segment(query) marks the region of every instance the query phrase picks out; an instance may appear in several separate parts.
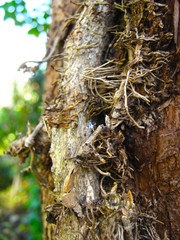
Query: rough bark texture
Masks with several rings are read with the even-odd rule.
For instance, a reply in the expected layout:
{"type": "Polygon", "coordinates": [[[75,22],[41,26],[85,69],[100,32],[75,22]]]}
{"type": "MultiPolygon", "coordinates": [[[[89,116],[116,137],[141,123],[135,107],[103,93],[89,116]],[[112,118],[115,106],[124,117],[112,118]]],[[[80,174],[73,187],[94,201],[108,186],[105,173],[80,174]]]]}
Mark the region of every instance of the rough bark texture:
{"type": "Polygon", "coordinates": [[[179,193],[179,162],[180,154],[179,150],[180,142],[180,130],[179,126],[180,116],[180,98],[177,96],[166,102],[157,109],[158,113],[158,123],[153,123],[152,129],[150,133],[146,131],[129,129],[126,134],[131,134],[131,138],[126,137],[126,144],[127,150],[130,154],[130,157],[135,165],[137,170],[136,175],[138,191],[139,196],[145,196],[149,201],[142,203],[142,208],[147,206],[150,199],[151,201],[153,209],[157,214],[159,220],[163,222],[163,228],[159,225],[158,229],[161,234],[161,239],[163,239],[163,230],[164,228],[168,230],[168,235],[170,239],[178,239],[179,233],[179,207],[180,202],[179,193]]]}
{"type": "MultiPolygon", "coordinates": [[[[61,200],[64,206],[74,209],[74,210],[78,216],[82,217],[82,212],[81,208],[91,203],[87,196],[88,189],[91,188],[94,195],[92,201],[97,202],[99,198],[98,174],[90,170],[77,171],[75,183],[71,186],[68,186],[66,190],[64,184],[65,179],[71,181],[71,172],[76,168],[72,160],[72,158],[76,156],[80,146],[88,138],[91,133],[93,123],[88,122],[85,109],[88,101],[87,88],[86,84],[83,80],[83,71],[87,68],[101,66],[102,57],[104,50],[107,46],[107,30],[112,20],[108,21],[108,16],[112,16],[112,12],[108,4],[104,0],[98,4],[94,1],[88,1],[80,14],[75,26],[67,40],[64,47],[65,59],[63,63],[63,67],[62,78],[59,82],[59,86],[61,98],[59,104],[63,104],[63,108],[67,109],[61,123],[58,115],[56,121],[53,116],[49,121],[56,122],[59,126],[59,128],[52,128],[52,134],[51,157],[53,161],[52,169],[57,197],[57,201],[61,200]],[[66,179],[66,175],[70,178],[66,179]]],[[[78,219],[73,212],[68,212],[68,218],[65,217],[58,221],[58,236],[62,239],[78,239],[81,226],[84,224],[84,220],[78,219]]]]}
{"type": "MultiPolygon", "coordinates": [[[[178,186],[179,130],[179,98],[177,94],[178,78],[174,69],[175,63],[169,60],[165,63],[164,56],[170,59],[170,55],[165,51],[162,60],[155,60],[152,53],[152,65],[147,64],[154,74],[148,77],[148,81],[154,81],[159,73],[159,78],[163,77],[168,86],[164,88],[164,96],[154,91],[163,91],[162,83],[154,84],[153,93],[146,98],[141,86],[132,87],[132,76],[139,77],[130,70],[133,65],[136,70],[137,64],[142,61],[140,51],[149,51],[146,45],[146,41],[154,41],[162,27],[162,20],[166,25],[164,36],[164,42],[159,39],[159,48],[150,44],[151,51],[155,51],[157,55],[167,49],[175,56],[175,45],[169,43],[172,38],[168,31],[172,26],[174,13],[174,41],[178,48],[178,29],[179,13],[176,8],[179,2],[175,0],[165,7],[164,2],[155,4],[151,1],[125,1],[125,5],[101,0],[103,1],[89,1],[82,5],[78,5],[61,1],[54,1],[53,9],[56,13],[51,30],[50,37],[58,28],[59,40],[56,54],[63,53],[63,58],[53,63],[58,73],[49,68],[47,78],[56,83],[56,92],[46,89],[50,93],[49,98],[54,99],[44,114],[51,138],[51,145],[50,154],[52,161],[52,173],[54,184],[53,197],[45,198],[52,195],[49,190],[42,190],[43,194],[44,210],[49,205],[48,213],[49,223],[45,222],[44,227],[45,231],[44,239],[179,239],[178,204],[178,186]],[[133,31],[141,31],[141,25],[144,18],[152,27],[145,24],[145,43],[139,39],[135,45],[137,35],[134,40],[129,39],[133,31]],[[70,6],[67,11],[71,16],[78,9],[76,16],[68,31],[64,26],[63,20],[65,10],[62,5],[70,6]],[[109,29],[113,33],[112,25],[120,24],[120,31],[124,31],[126,35],[120,34],[121,42],[116,36],[113,41],[109,29]],[[120,78],[121,85],[111,86],[104,76],[109,78],[109,74],[115,75],[113,79],[120,78]],[[90,80],[94,78],[100,79],[103,75],[103,83],[109,87],[103,91],[104,85],[95,84],[90,80]],[[119,65],[106,64],[108,55],[115,58],[119,65]],[[108,155],[109,159],[119,158],[118,163],[113,159],[111,170],[105,159],[108,155]],[[133,112],[136,105],[141,105],[142,101],[148,103],[150,98],[152,106],[148,109],[145,103],[133,112]],[[169,77],[165,75],[168,67],[175,83],[169,83],[169,77]],[[140,99],[139,103],[131,99],[129,89],[131,89],[135,97],[140,99]],[[161,72],[156,71],[159,61],[165,66],[161,72]],[[62,18],[58,19],[58,6],[61,6],[62,18]],[[165,14],[168,7],[170,11],[169,15],[165,14]],[[145,129],[141,129],[141,124],[145,124],[145,129]],[[174,90],[170,93],[168,89],[172,87],[174,90]],[[126,56],[122,49],[127,49],[126,56]],[[158,15],[158,11],[162,11],[162,15],[158,15]],[[67,30],[62,33],[62,27],[67,30]],[[106,150],[106,156],[101,153],[106,150]],[[94,97],[89,95],[90,90],[94,97]],[[153,60],[156,67],[153,68],[153,60]],[[103,113],[98,115],[101,109],[103,113]],[[99,116],[93,118],[94,114],[99,116]],[[107,90],[112,92],[107,94],[107,90]],[[102,102],[98,99],[102,97],[102,102]],[[105,117],[106,113],[110,117],[105,117]],[[138,90],[139,94],[134,90],[138,90]]],[[[139,78],[143,78],[147,73],[143,73],[139,78]]]]}
{"type": "MultiPolygon", "coordinates": [[[[179,92],[179,1],[128,0],[124,1],[99,0],[77,1],[53,0],[52,26],[49,35],[49,52],[53,52],[53,56],[48,64],[45,101],[48,105],[44,107],[43,122],[51,142],[50,151],[50,156],[43,157],[41,163],[41,174],[46,180],[47,185],[42,187],[42,204],[44,228],[44,239],[103,239],[120,239],[124,240],[143,239],[166,239],[177,240],[180,236],[179,230],[178,207],[180,202],[178,194],[179,152],[180,140],[179,118],[180,103],[179,92]]],[[[29,146],[25,143],[30,138],[26,137],[22,139],[26,155],[35,148],[33,140],[29,146]]],[[[12,148],[10,153],[16,155],[22,153],[22,149],[12,148]]],[[[37,174],[39,179],[43,178],[37,174]]]]}

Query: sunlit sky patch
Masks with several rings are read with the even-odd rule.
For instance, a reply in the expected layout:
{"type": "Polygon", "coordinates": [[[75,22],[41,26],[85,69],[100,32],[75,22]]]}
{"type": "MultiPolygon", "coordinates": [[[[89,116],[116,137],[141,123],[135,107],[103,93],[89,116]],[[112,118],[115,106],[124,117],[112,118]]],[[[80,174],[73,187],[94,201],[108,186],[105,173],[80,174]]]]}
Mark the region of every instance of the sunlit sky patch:
{"type": "MultiPolygon", "coordinates": [[[[46,34],[41,34],[38,38],[34,36],[27,34],[29,28],[28,24],[22,27],[15,26],[13,20],[9,20],[3,21],[3,17],[4,13],[2,9],[0,9],[0,84],[1,82],[0,91],[0,106],[7,106],[11,105],[12,92],[14,80],[20,86],[27,82],[28,78],[29,78],[29,74],[25,74],[17,71],[18,67],[24,62],[30,60],[40,60],[44,57],[45,53],[46,34]]],[[[31,0],[27,0],[27,5],[28,9],[32,10],[41,6],[43,0],[37,0],[39,1],[31,0]]],[[[0,5],[4,2],[0,0],[0,5]]]]}

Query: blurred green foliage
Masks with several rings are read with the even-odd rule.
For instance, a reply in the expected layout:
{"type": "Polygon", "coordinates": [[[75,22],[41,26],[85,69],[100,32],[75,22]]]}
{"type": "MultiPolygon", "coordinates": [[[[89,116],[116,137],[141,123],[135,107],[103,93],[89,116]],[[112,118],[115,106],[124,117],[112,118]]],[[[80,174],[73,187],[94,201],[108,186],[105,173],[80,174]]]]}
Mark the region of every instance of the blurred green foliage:
{"type": "Polygon", "coordinates": [[[25,205],[27,212],[25,216],[23,217],[22,222],[26,226],[28,226],[28,231],[29,233],[27,237],[26,236],[26,240],[38,240],[42,239],[42,223],[40,217],[40,190],[37,184],[36,179],[31,177],[30,179],[28,176],[28,185],[27,190],[28,194],[28,198],[25,205]]]}
{"type": "Polygon", "coordinates": [[[50,0],[44,0],[39,6],[34,8],[30,7],[27,6],[31,5],[34,4],[36,6],[35,0],[32,4],[32,0],[25,0],[27,1],[22,0],[18,0],[4,1],[0,0],[0,8],[4,10],[4,20],[11,19],[14,21],[15,25],[20,26],[24,26],[25,24],[29,26],[28,34],[31,34],[37,36],[42,32],[46,32],[49,28],[50,20],[50,0]],[[31,4],[27,4],[31,1],[31,4]]]}
{"type": "MultiPolygon", "coordinates": [[[[41,114],[41,109],[43,90],[43,82],[44,78],[43,71],[39,70],[21,89],[15,83],[14,87],[13,102],[12,107],[0,107],[0,180],[0,239],[5,240],[13,239],[14,240],[42,240],[42,227],[40,209],[40,190],[36,180],[31,173],[25,173],[21,174],[20,170],[28,165],[28,158],[25,166],[20,167],[18,163],[18,158],[11,157],[3,154],[7,149],[11,142],[23,135],[27,133],[27,123],[29,122],[32,126],[36,125],[41,114]]],[[[25,26],[28,30],[28,34],[38,36],[43,32],[47,32],[50,24],[50,0],[41,0],[37,1],[27,0],[0,0],[0,9],[2,9],[4,13],[4,20],[12,19],[17,26],[25,26]]]]}
{"type": "Polygon", "coordinates": [[[13,107],[6,107],[0,108],[0,132],[1,138],[0,151],[0,155],[2,155],[4,151],[9,145],[18,135],[25,134],[27,130],[27,124],[29,121],[31,125],[36,125],[39,118],[41,114],[41,106],[43,90],[43,80],[44,76],[40,69],[21,90],[19,91],[17,86],[18,85],[14,84],[13,103],[13,107]]]}
{"type": "MultiPolygon", "coordinates": [[[[22,177],[17,171],[14,176],[12,186],[4,191],[0,192],[0,239],[27,240],[37,240],[35,239],[42,240],[42,224],[40,216],[40,191],[36,182],[35,178],[34,178],[28,174],[22,177]]],[[[14,168],[14,166],[11,167],[14,168]]]]}
{"type": "Polygon", "coordinates": [[[42,239],[42,227],[40,215],[40,191],[36,180],[32,174],[28,173],[20,174],[20,170],[30,164],[28,158],[25,165],[19,166],[17,158],[13,158],[7,155],[2,155],[5,150],[7,149],[11,142],[20,136],[26,134],[27,130],[27,121],[33,126],[36,125],[41,114],[41,109],[43,90],[43,85],[44,77],[43,73],[40,69],[24,86],[20,91],[18,86],[14,84],[13,105],[9,107],[0,108],[0,137],[1,139],[0,150],[1,155],[0,158],[0,233],[1,231],[0,239],[13,239],[38,240],[42,239]],[[12,238],[12,234],[14,234],[12,238]]]}

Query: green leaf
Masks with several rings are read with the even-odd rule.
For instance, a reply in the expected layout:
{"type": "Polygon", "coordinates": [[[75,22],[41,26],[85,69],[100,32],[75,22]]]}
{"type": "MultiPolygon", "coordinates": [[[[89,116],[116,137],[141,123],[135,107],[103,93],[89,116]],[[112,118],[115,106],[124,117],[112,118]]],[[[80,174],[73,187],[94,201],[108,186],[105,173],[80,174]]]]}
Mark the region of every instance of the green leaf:
{"type": "Polygon", "coordinates": [[[29,24],[30,26],[30,30],[28,31],[28,35],[29,34],[37,36],[42,32],[47,32],[47,31],[49,28],[49,23],[48,25],[49,20],[50,4],[46,4],[44,5],[48,7],[43,10],[40,8],[32,11],[36,13],[36,15],[35,16],[30,13],[32,12],[28,12],[26,8],[26,1],[22,0],[11,0],[13,1],[4,2],[6,3],[0,5],[0,8],[4,10],[4,20],[11,19],[13,20],[15,25],[19,26],[23,26],[25,24],[29,24]],[[32,15],[33,17],[30,16],[32,15]],[[48,8],[49,6],[49,10],[48,8]]]}
{"type": "Polygon", "coordinates": [[[51,26],[49,24],[44,24],[43,27],[44,25],[44,30],[46,33],[49,28],[51,26]]]}
{"type": "Polygon", "coordinates": [[[6,2],[5,4],[1,5],[0,4],[0,8],[2,8],[6,11],[8,11],[8,8],[12,6],[16,7],[16,5],[15,1],[10,1],[12,2],[6,2]]]}
{"type": "Polygon", "coordinates": [[[45,12],[43,17],[46,19],[50,16],[50,14],[46,12],[45,12]]]}
{"type": "Polygon", "coordinates": [[[30,34],[34,35],[38,37],[40,33],[37,28],[33,28],[29,30],[28,33],[29,34],[30,34]]]}
{"type": "Polygon", "coordinates": [[[15,12],[10,12],[6,11],[4,16],[4,20],[7,20],[9,18],[15,19],[15,12]]]}

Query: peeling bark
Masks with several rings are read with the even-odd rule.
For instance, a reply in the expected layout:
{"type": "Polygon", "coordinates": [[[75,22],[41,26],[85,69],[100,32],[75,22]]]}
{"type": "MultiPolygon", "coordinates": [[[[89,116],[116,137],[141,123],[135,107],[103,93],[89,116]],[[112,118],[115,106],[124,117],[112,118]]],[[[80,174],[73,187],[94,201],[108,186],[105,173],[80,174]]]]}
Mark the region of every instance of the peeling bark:
{"type": "MultiPolygon", "coordinates": [[[[179,152],[179,103],[179,27],[179,12],[176,8],[178,1],[130,1],[90,0],[86,2],[76,1],[53,0],[53,19],[48,47],[54,54],[48,64],[45,101],[47,105],[44,109],[42,121],[51,141],[50,156],[41,157],[40,170],[41,175],[47,179],[48,185],[42,188],[42,204],[44,228],[44,239],[108,239],[136,240],[143,239],[150,239],[154,240],[167,239],[175,240],[179,238],[178,206],[179,202],[178,194],[179,152]]],[[[31,150],[29,146],[23,146],[26,152],[21,151],[24,160],[31,150]]]]}
{"type": "MultiPolygon", "coordinates": [[[[152,129],[149,134],[146,130],[129,129],[126,134],[131,133],[131,138],[127,137],[125,142],[127,151],[130,153],[130,157],[132,161],[136,166],[137,171],[136,175],[138,191],[138,195],[143,195],[150,199],[153,205],[153,210],[157,212],[158,218],[164,225],[158,227],[163,240],[163,228],[168,229],[168,234],[170,239],[178,239],[179,233],[179,211],[178,207],[180,203],[179,190],[179,163],[180,153],[179,149],[180,143],[180,130],[179,126],[180,116],[180,98],[177,96],[166,102],[157,109],[158,115],[158,122],[154,122],[152,129]]],[[[142,208],[147,206],[148,202],[141,204],[142,208]]]]}
{"type": "MultiPolygon", "coordinates": [[[[62,123],[58,129],[53,126],[51,136],[52,143],[50,153],[53,162],[52,169],[55,184],[56,200],[62,202],[64,206],[71,208],[75,211],[78,216],[82,217],[82,212],[81,208],[98,201],[100,197],[99,196],[98,173],[90,169],[88,170],[85,169],[77,171],[74,183],[69,192],[63,189],[63,184],[66,177],[76,166],[71,159],[76,156],[80,146],[89,136],[92,130],[91,127],[95,123],[88,121],[85,109],[88,101],[87,86],[83,79],[83,71],[87,68],[101,66],[103,54],[108,43],[108,33],[107,31],[112,21],[113,17],[111,6],[105,1],[99,1],[97,4],[96,1],[90,1],[85,4],[74,28],[66,41],[64,48],[64,55],[63,70],[62,77],[59,81],[59,93],[62,97],[59,101],[59,105],[63,100],[63,107],[71,110],[65,114],[63,120],[66,121],[66,118],[71,118],[68,128],[64,128],[62,123]],[[90,193],[91,195],[92,199],[88,199],[88,191],[94,191],[90,193]]],[[[79,224],[83,225],[84,220],[80,220],[70,211],[64,225],[64,220],[59,220],[58,233],[59,238],[64,239],[74,239],[79,238],[79,233],[77,233],[80,229],[79,224]]],[[[52,114],[52,118],[47,121],[53,124],[55,120],[52,114]]]]}
{"type": "MultiPolygon", "coordinates": [[[[179,152],[178,145],[179,129],[177,124],[179,120],[176,93],[176,77],[173,84],[169,79],[170,75],[175,76],[172,56],[174,47],[171,43],[172,33],[167,31],[172,27],[172,16],[164,17],[167,13],[167,5],[158,3],[142,1],[141,3],[126,0],[124,4],[111,6],[111,2],[101,1],[89,1],[81,9],[75,25],[67,38],[63,47],[63,59],[56,63],[56,68],[61,73],[56,85],[58,90],[54,102],[49,109],[45,109],[45,120],[49,127],[52,141],[50,153],[52,160],[52,171],[55,187],[54,191],[56,202],[53,206],[52,212],[56,213],[56,239],[143,239],[146,235],[146,239],[176,239],[179,233],[178,226],[178,221],[172,222],[178,217],[177,208],[177,168],[179,152]],[[114,25],[117,19],[122,22],[120,36],[113,39],[114,49],[111,44],[108,29],[114,25]],[[113,180],[114,167],[106,171],[108,163],[106,156],[120,160],[120,164],[113,160],[115,165],[120,167],[124,172],[119,172],[119,179],[113,180]],[[142,56],[149,68],[140,73],[139,63],[143,62],[142,56]],[[91,110],[98,112],[95,107],[104,113],[94,119],[91,110]],[[142,87],[137,80],[137,86],[134,79],[142,80],[144,76],[145,85],[148,89],[142,87]],[[106,62],[105,56],[114,57],[118,64],[114,64],[114,60],[106,62]],[[123,13],[115,20],[115,7],[123,13]],[[158,29],[162,29],[166,23],[164,35],[158,35],[158,29]],[[145,36],[141,33],[141,24],[145,24],[145,36]],[[116,150],[115,143],[119,145],[118,156],[114,152],[116,150]],[[154,40],[159,41],[159,48],[154,46],[154,40]],[[109,80],[109,75],[113,75],[114,85],[109,80]],[[102,149],[106,149],[107,156],[102,155],[102,149]],[[172,201],[176,201],[174,210],[171,206],[172,201]],[[98,79],[98,84],[93,82],[94,77],[98,79]],[[106,136],[111,136],[111,144],[106,136]],[[100,139],[106,140],[105,146],[100,139]],[[169,90],[172,86],[172,98],[169,90]],[[164,84],[159,80],[164,77],[164,84]],[[148,24],[153,24],[150,30],[148,24]],[[138,37],[138,27],[141,34],[138,37]],[[90,90],[93,97],[88,95],[90,90]],[[106,51],[109,45],[111,50],[106,51]],[[141,110],[136,104],[142,106],[141,110]],[[140,98],[139,103],[135,99],[140,98]],[[148,109],[150,102],[152,106],[148,109]],[[166,49],[168,45],[171,49],[166,49]],[[165,64],[160,67],[160,63],[165,64]],[[162,95],[158,94],[162,91],[162,95]]],[[[176,23],[174,37],[176,45],[178,30],[176,23]]],[[[175,11],[174,22],[177,23],[177,11],[175,11]]],[[[169,4],[169,9],[173,10],[173,6],[169,4]]]]}

